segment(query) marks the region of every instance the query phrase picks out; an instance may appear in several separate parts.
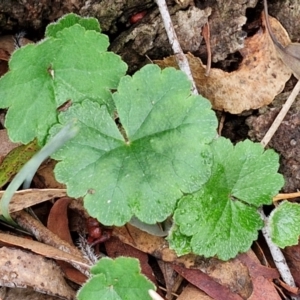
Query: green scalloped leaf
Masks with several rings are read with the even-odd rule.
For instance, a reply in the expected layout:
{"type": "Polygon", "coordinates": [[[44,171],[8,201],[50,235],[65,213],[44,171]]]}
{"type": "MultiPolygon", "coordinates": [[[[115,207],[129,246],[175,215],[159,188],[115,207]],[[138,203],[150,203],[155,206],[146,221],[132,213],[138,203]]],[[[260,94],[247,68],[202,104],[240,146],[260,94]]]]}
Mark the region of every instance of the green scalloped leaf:
{"type": "Polygon", "coordinates": [[[107,105],[111,111],[113,107],[111,89],[116,89],[120,79],[126,72],[127,66],[117,55],[106,51],[108,46],[108,37],[93,30],[86,30],[81,26],[77,24],[57,32],[56,38],[50,37],[37,44],[28,45],[14,52],[9,65],[11,70],[0,79],[0,108],[9,108],[5,124],[11,140],[25,144],[37,137],[42,144],[50,127],[57,122],[58,108],[68,101],[74,103],[89,99],[98,103],[107,105]]]}
{"type": "Polygon", "coordinates": [[[88,17],[83,18],[73,13],[72,13],[65,15],[56,22],[54,23],[49,24],[46,29],[45,34],[46,37],[57,37],[57,33],[76,24],[78,24],[85,28],[85,30],[95,30],[95,31],[100,33],[101,32],[100,25],[97,19],[96,18],[88,17]]]}
{"type": "Polygon", "coordinates": [[[281,248],[285,248],[287,246],[297,245],[299,241],[300,229],[300,205],[296,203],[292,203],[285,201],[272,212],[269,218],[270,233],[272,241],[281,248]]]}
{"type": "Polygon", "coordinates": [[[211,176],[209,180],[199,191],[192,195],[184,196],[179,202],[174,215],[175,224],[179,227],[179,233],[172,233],[169,237],[170,243],[180,254],[185,253],[185,248],[181,246],[189,243],[193,253],[210,257],[216,255],[223,260],[235,257],[238,253],[247,251],[257,236],[257,231],[262,228],[263,223],[257,211],[258,206],[272,203],[272,197],[276,195],[284,183],[282,175],[277,173],[279,165],[278,156],[273,150],[264,150],[260,144],[255,144],[247,140],[233,146],[230,141],[223,138],[219,138],[211,144],[214,158],[211,176]],[[180,243],[180,233],[183,239],[180,243]]]}
{"type": "MultiPolygon", "coordinates": [[[[172,68],[161,70],[156,65],[147,65],[132,77],[128,76],[121,79],[118,91],[113,96],[121,124],[118,128],[104,106],[88,101],[73,106],[59,117],[62,125],[75,118],[78,120],[79,134],[53,157],[61,162],[56,165],[55,173],[58,180],[67,184],[68,194],[74,197],[84,196],[84,204],[90,215],[107,225],[124,225],[134,215],[143,222],[151,224],[165,220],[173,211],[177,200],[185,193],[190,193],[199,189],[209,178],[211,170],[211,152],[208,144],[216,135],[216,119],[209,102],[200,96],[190,95],[190,83],[185,74],[172,68]]],[[[59,130],[59,126],[53,129],[52,134],[59,130]]]]}
{"type": "Polygon", "coordinates": [[[142,300],[152,300],[148,293],[148,289],[156,290],[155,285],[144,276],[141,274],[141,270],[137,259],[123,257],[119,257],[114,260],[107,258],[100,259],[98,263],[91,268],[92,276],[79,291],[77,296],[79,300],[142,300]]]}

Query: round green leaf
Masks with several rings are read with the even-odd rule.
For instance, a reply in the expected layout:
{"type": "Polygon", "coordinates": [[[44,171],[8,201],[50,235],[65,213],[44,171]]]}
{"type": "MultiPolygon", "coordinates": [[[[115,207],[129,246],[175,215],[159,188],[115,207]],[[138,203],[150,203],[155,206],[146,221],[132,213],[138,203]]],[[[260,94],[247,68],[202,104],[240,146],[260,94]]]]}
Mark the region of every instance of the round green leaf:
{"type": "Polygon", "coordinates": [[[93,275],[89,280],[80,290],[77,296],[79,300],[127,300],[125,299],[136,300],[144,299],[152,300],[148,293],[148,289],[156,289],[153,283],[150,282],[146,277],[142,275],[139,265],[138,260],[130,258],[120,257],[114,260],[107,258],[100,259],[98,263],[92,267],[91,271],[93,275]]]}
{"type": "Polygon", "coordinates": [[[300,205],[296,203],[292,203],[285,201],[271,213],[269,220],[270,232],[272,241],[281,248],[285,248],[287,246],[297,245],[299,241],[300,229],[300,205]]]}
{"type": "MultiPolygon", "coordinates": [[[[257,211],[258,205],[269,204],[283,184],[283,177],[277,173],[278,165],[278,155],[272,150],[264,151],[260,144],[255,144],[249,141],[245,141],[233,146],[230,141],[220,137],[212,143],[212,148],[214,160],[211,177],[198,192],[192,195],[185,196],[180,200],[174,215],[175,224],[179,227],[180,234],[173,234],[169,237],[170,243],[176,250],[178,245],[183,244],[186,239],[190,244],[191,248],[194,253],[208,257],[216,255],[224,261],[236,256],[238,252],[244,252],[248,250],[253,242],[257,237],[257,231],[262,228],[263,223],[257,211]],[[177,238],[173,243],[173,236],[177,238]]],[[[178,250],[182,252],[181,245],[178,250]]]]}
{"type": "MultiPolygon", "coordinates": [[[[235,257],[238,253],[247,251],[251,246],[253,240],[257,239],[258,230],[262,228],[263,223],[255,208],[246,205],[237,201],[235,202],[228,198],[228,196],[222,193],[217,197],[210,198],[211,191],[204,189],[192,196],[185,197],[180,201],[174,217],[176,224],[180,224],[180,232],[182,235],[181,243],[183,244],[185,240],[190,241],[192,252],[206,257],[210,257],[217,255],[219,259],[226,260],[235,257]],[[192,208],[196,209],[190,214],[192,208]]],[[[181,240],[178,236],[176,240],[181,240]]]]}
{"type": "Polygon", "coordinates": [[[76,24],[57,32],[56,37],[47,38],[40,43],[33,45],[28,45],[14,52],[9,65],[11,70],[0,79],[0,108],[9,108],[6,118],[6,126],[12,141],[19,141],[25,144],[37,137],[40,142],[44,141],[50,127],[57,122],[57,109],[67,101],[75,103],[87,98],[102,104],[108,105],[111,111],[113,104],[110,90],[116,88],[121,77],[125,74],[127,67],[125,63],[121,61],[120,57],[110,52],[106,52],[108,45],[108,37],[93,30],[86,30],[81,26],[76,24]]]}
{"type": "Polygon", "coordinates": [[[183,73],[172,68],[161,71],[157,66],[148,65],[131,77],[127,76],[121,80],[118,91],[114,96],[115,103],[119,116],[122,125],[118,128],[104,106],[100,106],[90,101],[86,101],[81,104],[74,105],[66,112],[61,115],[60,120],[63,125],[76,117],[78,121],[80,129],[76,137],[55,155],[55,159],[62,160],[57,166],[55,171],[57,179],[67,184],[69,195],[76,197],[85,196],[84,201],[85,208],[102,223],[108,225],[122,225],[129,221],[133,215],[145,223],[153,224],[165,220],[173,211],[176,201],[185,193],[190,193],[199,189],[204,182],[209,178],[211,170],[211,153],[208,143],[215,137],[216,119],[210,108],[210,103],[201,96],[190,96],[190,83],[183,73]]]}
{"type": "Polygon", "coordinates": [[[279,157],[277,153],[270,149],[265,151],[261,144],[251,142],[250,140],[246,140],[233,146],[230,141],[223,138],[220,138],[212,144],[212,149],[214,153],[214,160],[213,175],[210,181],[220,185],[216,189],[223,188],[229,193],[231,199],[240,200],[253,206],[258,207],[264,204],[271,204],[273,198],[278,192],[284,184],[284,180],[282,175],[278,173],[279,163],[279,157]]]}

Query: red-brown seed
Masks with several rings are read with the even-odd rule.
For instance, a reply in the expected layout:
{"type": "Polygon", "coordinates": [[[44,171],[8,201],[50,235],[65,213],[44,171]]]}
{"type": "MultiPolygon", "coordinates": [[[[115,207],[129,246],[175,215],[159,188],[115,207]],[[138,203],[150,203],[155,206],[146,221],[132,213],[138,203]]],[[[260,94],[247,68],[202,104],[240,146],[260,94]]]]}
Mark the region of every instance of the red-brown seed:
{"type": "Polygon", "coordinates": [[[143,19],[147,12],[148,11],[143,11],[141,12],[140,12],[130,17],[130,20],[129,20],[131,24],[134,24],[138,22],[143,19]]]}

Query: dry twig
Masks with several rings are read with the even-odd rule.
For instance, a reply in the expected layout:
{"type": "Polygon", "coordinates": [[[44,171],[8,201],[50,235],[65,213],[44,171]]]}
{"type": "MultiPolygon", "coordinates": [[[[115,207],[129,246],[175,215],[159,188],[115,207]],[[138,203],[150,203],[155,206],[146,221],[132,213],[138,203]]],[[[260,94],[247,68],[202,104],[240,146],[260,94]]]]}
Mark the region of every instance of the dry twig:
{"type": "Polygon", "coordinates": [[[164,300],[160,295],[153,290],[149,290],[148,292],[150,296],[153,300],[164,300]]]}
{"type": "Polygon", "coordinates": [[[179,67],[183,72],[185,72],[188,77],[192,83],[192,93],[197,95],[198,93],[190,68],[188,61],[180,46],[176,33],[174,29],[168,9],[165,0],[155,0],[157,4],[166,30],[170,45],[171,45],[179,67]]]}
{"type": "Polygon", "coordinates": [[[279,127],[284,118],[289,110],[295,99],[299,93],[300,91],[300,79],[295,86],[292,92],[283,106],[281,110],[275,119],[273,123],[264,137],[261,142],[261,143],[265,148],[279,127]]]}

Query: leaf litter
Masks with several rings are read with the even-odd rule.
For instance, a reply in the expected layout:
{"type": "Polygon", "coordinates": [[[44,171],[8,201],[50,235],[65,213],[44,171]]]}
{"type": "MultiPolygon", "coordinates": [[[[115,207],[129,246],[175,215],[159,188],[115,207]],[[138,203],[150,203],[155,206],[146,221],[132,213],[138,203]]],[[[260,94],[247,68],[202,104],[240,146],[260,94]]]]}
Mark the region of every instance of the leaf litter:
{"type": "MultiPolygon", "coordinates": [[[[238,69],[232,72],[228,72],[215,68],[211,68],[209,77],[205,75],[206,70],[205,66],[198,57],[194,57],[190,52],[186,55],[188,59],[191,69],[194,78],[198,89],[203,96],[210,100],[214,109],[229,112],[233,114],[238,114],[251,109],[256,109],[267,105],[271,103],[276,95],[282,91],[286,82],[291,77],[291,72],[278,57],[267,31],[260,31],[246,40],[244,48],[240,50],[243,59],[238,69]]],[[[285,30],[277,20],[271,19],[272,23],[275,27],[276,37],[278,34],[283,45],[289,44],[290,40],[285,30]]],[[[171,56],[160,61],[154,61],[161,67],[176,66],[175,57],[171,56]]]]}
{"type": "MultiPolygon", "coordinates": [[[[146,250],[146,248],[144,248],[144,252],[150,253],[160,259],[164,257],[168,260],[168,259],[172,261],[176,261],[175,257],[176,257],[175,253],[171,250],[169,250],[166,246],[164,250],[167,250],[161,252],[161,249],[162,245],[166,245],[163,239],[159,239],[155,249],[152,248],[154,247],[150,247],[148,242],[147,245],[153,250],[146,250]],[[163,254],[161,253],[166,252],[163,254]]],[[[229,269],[235,270],[234,263],[233,265],[231,261],[224,263],[213,258],[214,259],[209,259],[203,260],[207,263],[206,264],[210,265],[211,269],[209,267],[210,273],[207,274],[213,274],[213,269],[223,268],[220,266],[229,265],[229,269]]],[[[135,237],[135,235],[142,236],[146,235],[145,236],[145,242],[148,238],[149,240],[149,235],[141,231],[137,233],[132,232],[131,231],[127,241],[127,242],[132,244],[134,247],[138,247],[136,246],[144,243],[140,241],[138,242],[132,237],[135,237]]],[[[193,259],[196,261],[197,257],[192,255],[188,255],[188,256],[178,260],[177,263],[180,262],[185,262],[186,266],[190,267],[194,264],[192,263],[193,259]]],[[[266,288],[267,286],[267,281],[265,279],[265,274],[261,277],[258,278],[262,280],[262,281],[265,280],[264,283],[266,285],[262,285],[266,288]]],[[[240,269],[242,265],[241,265],[239,261],[236,266],[236,268],[239,269],[239,273],[243,271],[240,269]]],[[[124,236],[128,235],[128,228],[123,228],[124,232],[123,231],[124,236]]],[[[228,283],[226,283],[222,282],[222,286],[220,286],[220,290],[217,289],[217,291],[221,292],[224,283],[225,287],[228,283]]],[[[257,287],[258,282],[253,279],[255,278],[251,278],[255,287],[257,287]]],[[[241,291],[240,289],[239,293],[245,297],[245,296],[247,292],[245,291],[241,291]]],[[[233,280],[232,285],[236,280],[237,282],[237,278],[233,277],[228,281],[233,280]]],[[[220,273],[216,276],[215,280],[219,280],[220,273]]],[[[274,288],[271,284],[270,289],[270,290],[274,292],[274,288]]],[[[256,288],[255,293],[259,296],[259,292],[256,288]]],[[[252,296],[251,294],[251,297],[255,299],[254,293],[254,291],[252,296]]],[[[277,299],[275,295],[277,295],[277,293],[275,293],[273,299],[277,299]]],[[[233,285],[231,288],[236,288],[238,287],[233,285]]],[[[179,269],[178,265],[177,267],[173,267],[178,269],[179,269]]],[[[251,281],[250,279],[249,282],[248,280],[250,286],[251,281]]],[[[236,260],[237,259],[233,260],[236,264],[236,260]]],[[[245,271],[248,269],[244,267],[245,271]]],[[[130,225],[126,226],[130,228],[130,225]]],[[[120,239],[122,239],[121,235],[120,237],[119,235],[120,239]]],[[[271,277],[269,278],[273,278],[275,277],[271,277]]],[[[193,276],[196,277],[197,279],[197,276],[193,276]]],[[[215,293],[215,291],[212,292],[215,293]]],[[[224,274],[224,269],[223,272],[224,274]]]]}
{"type": "Polygon", "coordinates": [[[46,259],[42,256],[21,250],[4,247],[0,247],[0,286],[13,287],[32,288],[37,291],[51,295],[55,295],[60,297],[63,299],[72,300],[75,296],[75,291],[67,284],[59,267],[52,261],[46,259]]]}

